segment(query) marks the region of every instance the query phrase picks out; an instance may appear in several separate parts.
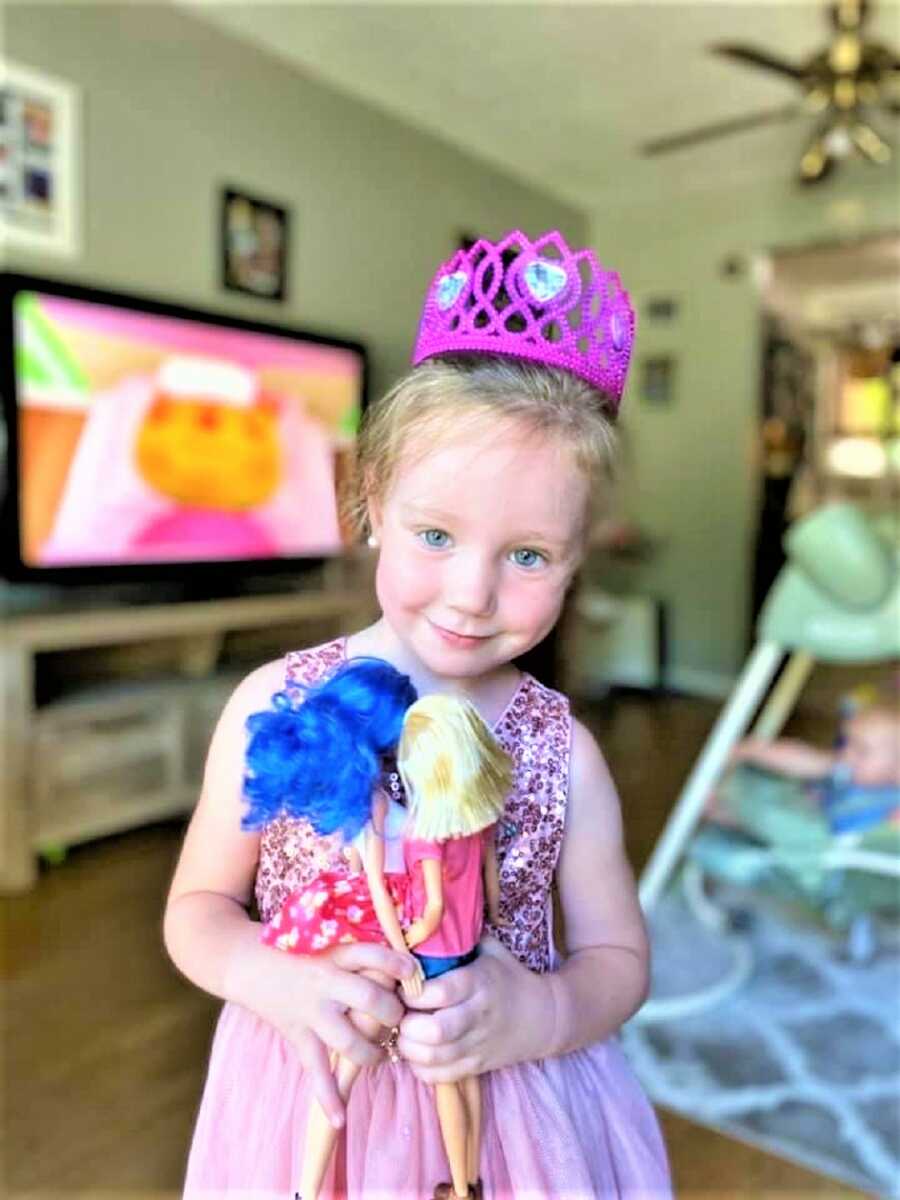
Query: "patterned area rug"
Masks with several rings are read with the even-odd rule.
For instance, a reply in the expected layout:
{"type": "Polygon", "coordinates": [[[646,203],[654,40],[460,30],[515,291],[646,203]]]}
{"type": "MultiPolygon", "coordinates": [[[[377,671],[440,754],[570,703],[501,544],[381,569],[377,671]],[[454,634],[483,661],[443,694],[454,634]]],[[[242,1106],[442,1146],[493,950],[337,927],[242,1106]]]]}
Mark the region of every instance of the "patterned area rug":
{"type": "MultiPolygon", "coordinates": [[[[746,928],[739,934],[749,971],[741,985],[702,1010],[676,1018],[631,1021],[623,1031],[623,1045],[650,1096],[661,1106],[876,1195],[900,1198],[900,946],[883,931],[874,957],[866,964],[852,963],[836,936],[760,899],[741,894],[724,898],[746,914],[746,928]]],[[[711,989],[728,974],[734,964],[735,942],[699,923],[678,888],[658,903],[650,921],[654,953],[652,1001],[657,1003],[711,989]]]]}

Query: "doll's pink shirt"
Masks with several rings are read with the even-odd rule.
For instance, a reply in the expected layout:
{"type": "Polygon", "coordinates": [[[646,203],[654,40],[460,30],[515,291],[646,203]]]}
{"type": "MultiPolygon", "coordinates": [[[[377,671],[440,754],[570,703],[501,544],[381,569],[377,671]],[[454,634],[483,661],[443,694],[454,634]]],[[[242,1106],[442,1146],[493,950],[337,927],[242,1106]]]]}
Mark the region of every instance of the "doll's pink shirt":
{"type": "Polygon", "coordinates": [[[483,849],[486,837],[495,837],[494,825],[476,834],[446,840],[442,842],[409,838],[404,844],[404,855],[410,880],[410,899],[411,917],[416,918],[423,916],[426,905],[426,892],[422,864],[423,859],[437,859],[442,865],[444,911],[440,926],[434,934],[416,947],[416,952],[426,956],[448,957],[467,954],[479,942],[484,918],[483,849]]]}

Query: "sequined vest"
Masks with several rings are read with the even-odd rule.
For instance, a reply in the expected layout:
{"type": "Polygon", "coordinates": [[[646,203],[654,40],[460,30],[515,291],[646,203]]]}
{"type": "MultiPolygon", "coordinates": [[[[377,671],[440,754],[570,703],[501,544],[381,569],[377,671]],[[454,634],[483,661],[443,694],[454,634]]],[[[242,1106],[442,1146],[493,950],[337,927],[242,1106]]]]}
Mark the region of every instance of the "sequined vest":
{"type": "MultiPolygon", "coordinates": [[[[494,728],[495,736],[514,761],[514,783],[498,826],[497,847],[501,889],[501,915],[507,924],[488,928],[526,966],[541,973],[550,969],[552,956],[552,923],[551,886],[562,841],[568,793],[571,734],[571,716],[567,699],[524,674],[516,692],[494,728]]],[[[270,920],[288,895],[321,872],[343,863],[340,836],[319,837],[306,820],[279,818],[263,827],[255,892],[261,919],[270,920]]],[[[293,652],[286,656],[286,687],[289,691],[321,680],[345,661],[345,638],[309,650],[293,652]]],[[[382,787],[402,801],[402,785],[392,762],[385,760],[382,787]]]]}

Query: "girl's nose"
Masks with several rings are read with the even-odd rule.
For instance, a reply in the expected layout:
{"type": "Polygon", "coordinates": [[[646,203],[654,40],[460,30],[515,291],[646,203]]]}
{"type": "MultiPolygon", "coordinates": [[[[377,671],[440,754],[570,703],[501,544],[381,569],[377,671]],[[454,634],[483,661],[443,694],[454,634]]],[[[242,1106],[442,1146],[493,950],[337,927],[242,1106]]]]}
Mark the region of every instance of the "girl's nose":
{"type": "Polygon", "coordinates": [[[493,564],[475,556],[460,555],[455,562],[446,580],[445,600],[450,607],[461,614],[478,617],[491,616],[496,608],[496,574],[493,564]]]}

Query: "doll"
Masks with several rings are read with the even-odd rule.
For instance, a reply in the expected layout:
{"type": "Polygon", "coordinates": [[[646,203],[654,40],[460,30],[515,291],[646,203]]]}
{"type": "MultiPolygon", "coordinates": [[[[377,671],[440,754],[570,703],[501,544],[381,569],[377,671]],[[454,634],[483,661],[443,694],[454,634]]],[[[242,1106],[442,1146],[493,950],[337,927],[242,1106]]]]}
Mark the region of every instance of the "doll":
{"type": "MultiPolygon", "coordinates": [[[[406,932],[406,943],[421,963],[426,981],[472,961],[477,955],[486,899],[491,922],[500,924],[498,874],[494,831],[512,783],[512,764],[470,701],[447,694],[434,694],[418,700],[406,713],[396,759],[406,791],[409,814],[404,852],[409,878],[411,922],[406,932]]],[[[434,1086],[440,1130],[450,1167],[451,1181],[437,1184],[434,1199],[481,1196],[479,1173],[481,1118],[480,1078],[475,1076],[434,1086]]]]}
{"type": "MultiPolygon", "coordinates": [[[[297,707],[285,692],[275,696],[273,709],[250,717],[245,792],[250,808],[243,825],[251,829],[279,814],[308,820],[318,834],[342,833],[346,868],[322,872],[305,886],[289,895],[262,933],[264,943],[293,954],[317,954],[349,941],[376,941],[406,952],[403,925],[406,903],[406,881],[402,840],[407,811],[377,786],[384,755],[395,748],[403,715],[417,695],[408,678],[380,659],[353,659],[324,683],[307,691],[304,701],[297,707]]],[[[308,1119],[299,1194],[305,1200],[316,1200],[338,1136],[319,1105],[313,1102],[308,1119]]],[[[341,1096],[346,1101],[360,1068],[350,1060],[333,1054],[332,1066],[341,1096]]],[[[402,986],[409,995],[421,992],[422,976],[420,972],[402,986]]],[[[379,1033],[370,1020],[357,1019],[357,1026],[370,1037],[379,1033]]],[[[385,985],[389,980],[371,971],[371,976],[385,985]]],[[[393,1041],[382,1042],[391,1054],[393,1041]]]]}

